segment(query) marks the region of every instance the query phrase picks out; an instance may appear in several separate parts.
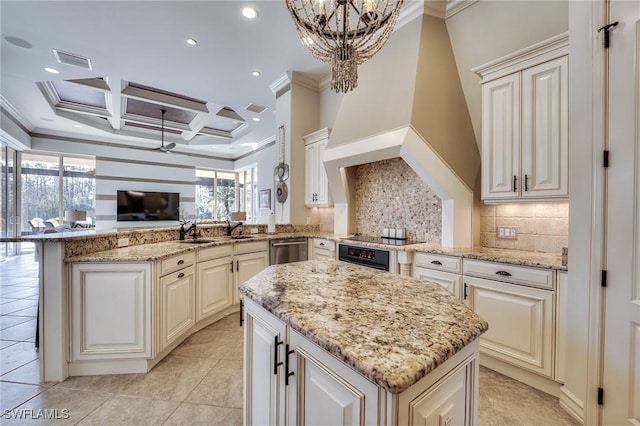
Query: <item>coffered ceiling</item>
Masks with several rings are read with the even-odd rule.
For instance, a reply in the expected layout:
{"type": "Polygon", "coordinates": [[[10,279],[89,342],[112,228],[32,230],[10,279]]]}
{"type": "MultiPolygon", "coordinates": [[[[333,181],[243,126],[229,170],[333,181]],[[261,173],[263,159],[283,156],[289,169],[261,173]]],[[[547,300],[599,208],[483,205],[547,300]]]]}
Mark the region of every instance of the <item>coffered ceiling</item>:
{"type": "Polygon", "coordinates": [[[3,1],[0,5],[2,39],[0,47],[2,96],[20,113],[31,134],[43,133],[89,139],[106,139],[116,144],[152,148],[160,145],[160,109],[165,109],[165,141],[178,144],[174,151],[234,158],[272,140],[275,133],[275,97],[269,86],[288,71],[295,71],[312,80],[319,81],[329,75],[328,66],[312,58],[300,41],[283,1],[3,1]],[[251,21],[240,13],[246,5],[255,8],[259,15],[251,21]],[[49,74],[47,67],[57,69],[60,74],[49,74]],[[198,44],[187,44],[188,37],[194,39],[198,44]]]}

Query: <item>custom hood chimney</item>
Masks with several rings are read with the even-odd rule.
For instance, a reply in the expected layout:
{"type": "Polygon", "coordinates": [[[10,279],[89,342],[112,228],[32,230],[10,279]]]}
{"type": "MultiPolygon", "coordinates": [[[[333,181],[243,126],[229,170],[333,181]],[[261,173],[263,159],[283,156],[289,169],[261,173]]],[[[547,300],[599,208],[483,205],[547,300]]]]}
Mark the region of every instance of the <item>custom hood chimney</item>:
{"type": "Polygon", "coordinates": [[[399,157],[403,158],[409,165],[436,193],[442,199],[442,246],[446,248],[472,248],[473,192],[480,167],[480,156],[444,20],[427,15],[421,15],[395,31],[383,49],[372,59],[360,67],[359,88],[343,97],[325,153],[324,162],[334,201],[334,233],[344,235],[353,232],[352,196],[349,192],[350,166],[399,157]]]}

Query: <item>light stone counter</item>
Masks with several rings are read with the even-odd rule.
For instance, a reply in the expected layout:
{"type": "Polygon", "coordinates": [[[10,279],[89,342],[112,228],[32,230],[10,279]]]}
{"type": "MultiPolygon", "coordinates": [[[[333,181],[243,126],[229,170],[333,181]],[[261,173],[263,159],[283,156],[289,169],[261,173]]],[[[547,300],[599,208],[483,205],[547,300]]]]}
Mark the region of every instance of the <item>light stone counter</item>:
{"type": "Polygon", "coordinates": [[[486,331],[488,324],[440,285],[338,261],[309,261],[271,266],[240,286],[240,291],[318,345],[380,386],[392,393],[400,393],[407,389],[486,331]]]}

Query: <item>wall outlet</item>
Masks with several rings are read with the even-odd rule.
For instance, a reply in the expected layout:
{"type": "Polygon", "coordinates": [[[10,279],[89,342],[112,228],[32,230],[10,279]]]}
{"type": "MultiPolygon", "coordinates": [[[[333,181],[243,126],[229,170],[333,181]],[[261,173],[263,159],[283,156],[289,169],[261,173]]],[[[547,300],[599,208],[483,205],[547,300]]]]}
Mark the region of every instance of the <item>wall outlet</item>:
{"type": "Polygon", "coordinates": [[[118,238],[117,243],[118,243],[118,247],[125,247],[129,245],[129,239],[127,238],[118,238]]]}
{"type": "Polygon", "coordinates": [[[251,228],[250,231],[251,234],[258,234],[258,228],[251,228]]]}
{"type": "Polygon", "coordinates": [[[306,223],[308,226],[311,222],[310,218],[308,215],[306,218],[306,223]]]}
{"type": "Polygon", "coordinates": [[[513,226],[509,227],[499,227],[501,226],[497,227],[496,236],[499,239],[516,239],[517,237],[517,227],[513,226]]]}

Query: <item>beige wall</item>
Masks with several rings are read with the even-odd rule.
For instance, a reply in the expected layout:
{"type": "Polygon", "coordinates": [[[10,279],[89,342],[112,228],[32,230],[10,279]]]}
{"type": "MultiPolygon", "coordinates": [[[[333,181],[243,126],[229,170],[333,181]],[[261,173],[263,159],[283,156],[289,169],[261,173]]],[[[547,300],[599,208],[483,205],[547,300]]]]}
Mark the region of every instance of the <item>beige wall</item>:
{"type": "Polygon", "coordinates": [[[481,140],[481,98],[480,79],[471,69],[561,33],[568,31],[568,1],[493,1],[481,0],[445,21],[447,27],[468,109],[470,114],[478,146],[481,140]]]}
{"type": "Polygon", "coordinates": [[[517,203],[494,205],[483,205],[480,210],[481,246],[491,248],[500,248],[531,251],[556,254],[562,254],[562,247],[568,247],[568,217],[569,209],[568,202],[552,202],[548,203],[517,203]],[[499,226],[517,227],[517,239],[496,239],[496,228],[499,226]]]}

